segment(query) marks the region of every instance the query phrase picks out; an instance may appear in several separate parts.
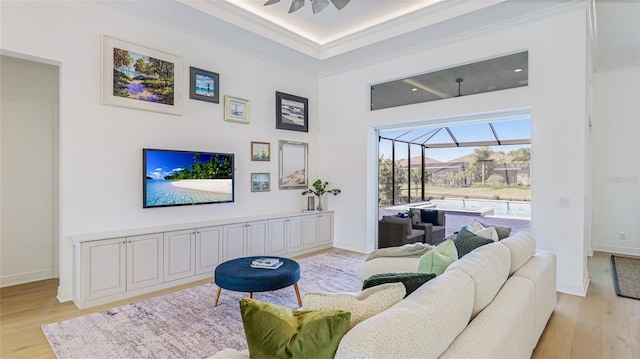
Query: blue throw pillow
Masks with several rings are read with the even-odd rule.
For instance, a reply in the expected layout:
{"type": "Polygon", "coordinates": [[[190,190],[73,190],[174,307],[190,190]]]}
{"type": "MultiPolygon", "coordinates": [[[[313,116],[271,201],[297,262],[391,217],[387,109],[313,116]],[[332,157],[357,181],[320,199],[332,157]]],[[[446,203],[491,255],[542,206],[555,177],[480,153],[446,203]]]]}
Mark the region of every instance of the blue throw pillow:
{"type": "Polygon", "coordinates": [[[420,212],[421,218],[421,222],[434,224],[432,225],[436,226],[439,225],[438,218],[438,210],[427,210],[421,209],[420,212]]]}

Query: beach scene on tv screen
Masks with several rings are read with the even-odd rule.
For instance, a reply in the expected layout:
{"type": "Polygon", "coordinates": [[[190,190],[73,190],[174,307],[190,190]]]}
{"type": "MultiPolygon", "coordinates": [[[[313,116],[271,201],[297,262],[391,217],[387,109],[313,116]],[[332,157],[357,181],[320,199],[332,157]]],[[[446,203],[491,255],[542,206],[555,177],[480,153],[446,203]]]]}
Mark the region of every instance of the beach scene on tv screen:
{"type": "Polygon", "coordinates": [[[232,155],[207,153],[175,151],[146,150],[146,157],[145,180],[146,184],[145,201],[145,207],[179,205],[222,202],[229,202],[233,200],[233,183],[232,178],[233,172],[232,155]]]}

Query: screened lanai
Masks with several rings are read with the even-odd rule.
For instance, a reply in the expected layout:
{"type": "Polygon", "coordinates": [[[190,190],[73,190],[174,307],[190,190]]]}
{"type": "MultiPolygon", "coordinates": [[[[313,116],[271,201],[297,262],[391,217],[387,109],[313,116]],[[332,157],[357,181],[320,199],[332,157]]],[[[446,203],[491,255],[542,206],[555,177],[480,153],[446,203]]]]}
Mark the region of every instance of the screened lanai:
{"type": "MultiPolygon", "coordinates": [[[[530,208],[531,189],[530,184],[531,170],[530,163],[531,125],[529,115],[513,119],[405,129],[379,130],[379,204],[381,208],[393,211],[409,204],[414,205],[447,200],[449,206],[460,207],[460,201],[470,203],[474,200],[481,201],[492,201],[491,206],[498,207],[506,205],[514,208],[516,202],[527,202],[530,208]]],[[[475,207],[489,206],[475,203],[475,207]]],[[[526,217],[529,213],[519,213],[526,217]]]]}

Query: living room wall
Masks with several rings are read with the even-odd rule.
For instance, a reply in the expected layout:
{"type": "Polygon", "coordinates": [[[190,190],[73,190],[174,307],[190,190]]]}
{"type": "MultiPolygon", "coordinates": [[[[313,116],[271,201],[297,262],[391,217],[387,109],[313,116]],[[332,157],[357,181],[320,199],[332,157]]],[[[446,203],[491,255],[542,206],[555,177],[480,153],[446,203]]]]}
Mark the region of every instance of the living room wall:
{"type": "Polygon", "coordinates": [[[640,175],[640,168],[637,164],[640,157],[640,144],[637,140],[640,136],[640,66],[636,64],[597,72],[594,81],[593,148],[593,184],[594,188],[593,227],[593,249],[610,252],[640,256],[640,175]],[[625,239],[620,239],[620,233],[624,233],[625,239]]]}
{"type": "Polygon", "coordinates": [[[586,156],[586,39],[586,10],[580,5],[563,13],[533,18],[527,21],[444,41],[435,46],[374,64],[364,64],[357,69],[322,77],[320,81],[320,112],[323,125],[320,132],[320,173],[329,178],[342,178],[343,194],[333,202],[341,214],[336,221],[336,246],[358,251],[368,251],[374,248],[377,216],[377,158],[375,129],[387,126],[445,123],[447,118],[467,114],[491,113],[521,108],[530,109],[532,126],[532,230],[539,248],[553,250],[558,256],[558,290],[584,296],[587,284],[584,223],[586,185],[584,176],[586,156]],[[529,86],[520,88],[374,111],[369,111],[369,88],[371,84],[516,52],[529,50],[529,86]],[[569,200],[569,208],[561,208],[556,205],[561,197],[569,200]]]}
{"type": "Polygon", "coordinates": [[[60,244],[60,283],[58,298],[63,301],[71,299],[73,279],[73,251],[69,235],[92,233],[276,213],[291,212],[305,207],[306,203],[298,190],[282,191],[278,189],[278,140],[309,142],[309,179],[317,177],[318,150],[318,75],[298,71],[294,68],[271,62],[231,48],[205,41],[196,34],[186,33],[117,11],[96,2],[56,2],[2,2],[1,21],[1,41],[3,54],[51,63],[60,67],[60,244]],[[183,116],[177,116],[102,105],[100,91],[101,34],[180,56],[184,59],[183,116]],[[232,152],[236,155],[236,203],[147,209],[142,209],[142,148],[232,152]],[[221,93],[250,100],[250,125],[223,121],[223,99],[217,104],[188,99],[189,65],[220,73],[221,93]],[[275,129],[275,90],[309,98],[309,133],[275,129]],[[250,162],[250,141],[271,142],[271,162],[250,162]],[[250,192],[250,172],[271,172],[272,188],[270,192],[250,192]]]}

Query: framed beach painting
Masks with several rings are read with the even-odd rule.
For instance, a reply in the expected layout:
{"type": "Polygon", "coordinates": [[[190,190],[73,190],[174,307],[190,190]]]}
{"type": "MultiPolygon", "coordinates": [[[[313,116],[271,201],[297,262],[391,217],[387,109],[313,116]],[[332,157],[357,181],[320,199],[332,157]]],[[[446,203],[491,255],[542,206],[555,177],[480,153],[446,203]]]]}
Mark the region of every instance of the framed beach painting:
{"type": "Polygon", "coordinates": [[[124,41],[107,36],[102,34],[102,104],[177,115],[182,115],[183,61],[181,57],[124,41]]]}
{"type": "Polygon", "coordinates": [[[251,161],[270,161],[270,143],[266,142],[251,142],[251,161]]]}
{"type": "Polygon", "coordinates": [[[225,95],[225,115],[224,117],[226,121],[238,122],[248,124],[249,122],[249,101],[244,99],[237,98],[225,95]]]}
{"type": "Polygon", "coordinates": [[[308,188],[308,166],[307,162],[308,156],[308,143],[279,140],[279,189],[293,189],[308,188]]]}
{"type": "Polygon", "coordinates": [[[276,128],[281,129],[305,132],[308,132],[308,99],[280,92],[276,92],[276,128]]]}
{"type": "Polygon", "coordinates": [[[251,173],[251,192],[266,192],[270,191],[270,173],[251,173]]]}
{"type": "Polygon", "coordinates": [[[190,98],[193,99],[215,103],[219,103],[219,74],[190,66],[190,98]]]}

